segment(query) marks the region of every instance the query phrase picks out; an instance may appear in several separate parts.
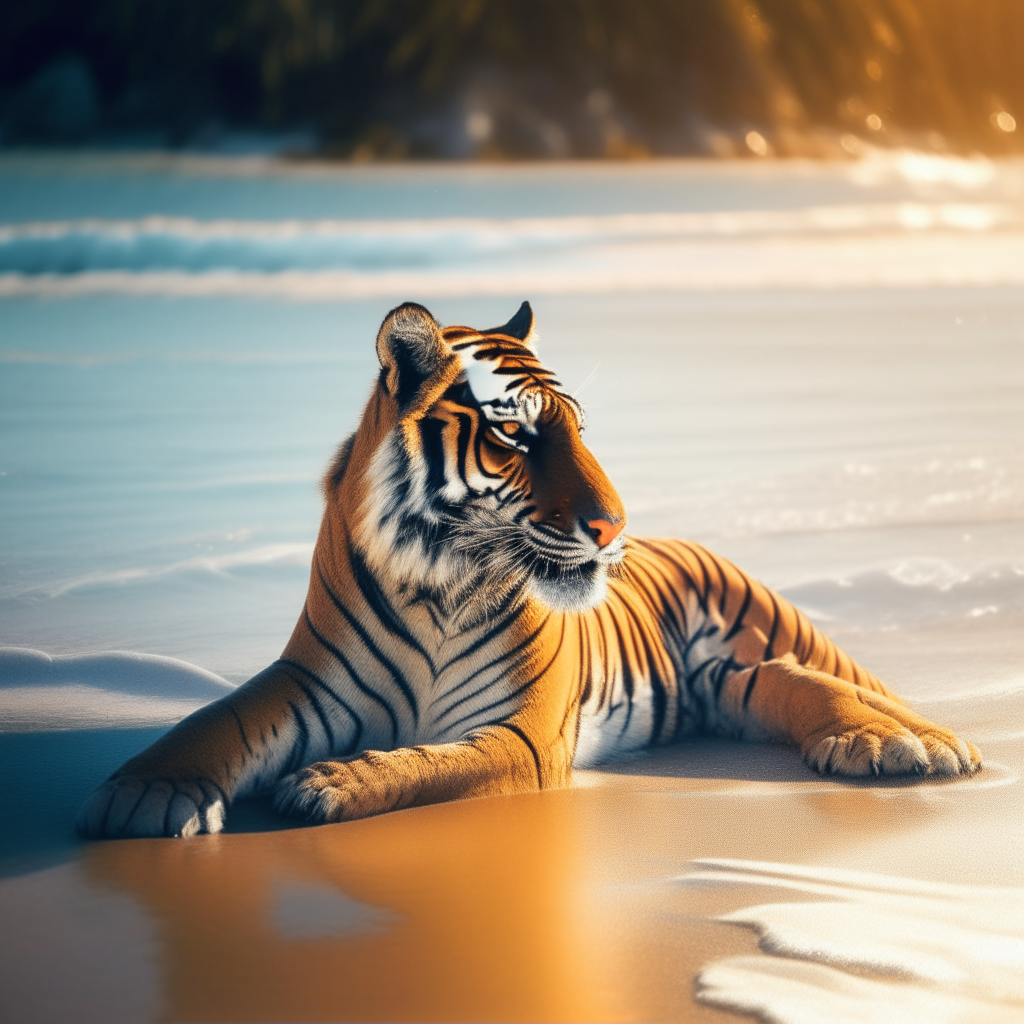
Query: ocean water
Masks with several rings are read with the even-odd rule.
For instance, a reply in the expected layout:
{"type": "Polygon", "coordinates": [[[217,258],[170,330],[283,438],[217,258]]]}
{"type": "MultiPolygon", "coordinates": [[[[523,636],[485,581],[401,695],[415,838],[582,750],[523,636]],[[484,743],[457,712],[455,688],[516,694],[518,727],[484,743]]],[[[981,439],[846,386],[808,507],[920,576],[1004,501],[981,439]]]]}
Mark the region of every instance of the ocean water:
{"type": "MultiPolygon", "coordinates": [[[[301,607],[320,510],[319,478],[335,447],[355,424],[375,376],[374,336],[387,309],[408,298],[425,303],[443,323],[501,324],[526,297],[537,312],[542,356],[588,407],[587,441],[622,494],[635,536],[685,536],[709,545],[779,590],[924,713],[965,730],[992,765],[986,786],[1017,793],[1024,727],[1024,163],[878,153],[856,164],[671,162],[591,166],[343,168],[161,157],[0,158],[0,754],[9,777],[48,796],[14,801],[5,864],[26,880],[4,897],[29,913],[35,867],[77,857],[66,823],[76,803],[136,745],[277,657],[301,607]],[[85,766],[67,786],[36,779],[33,760],[65,753],[85,766]]],[[[697,992],[704,1003],[780,1021],[838,1020],[891,1002],[893,981],[860,976],[890,953],[842,945],[865,911],[850,891],[899,892],[908,866],[876,863],[870,884],[830,875],[839,915],[777,902],[731,922],[769,937],[761,955],[707,966],[697,992]]],[[[967,975],[985,970],[1003,986],[988,1011],[1019,1020],[1023,996],[1011,982],[1020,928],[998,930],[990,958],[962,962],[967,981],[934,973],[969,946],[992,902],[983,891],[971,922],[934,908],[953,899],[942,888],[890,900],[898,977],[927,987],[921,998],[903,984],[906,1021],[938,1005],[967,1020],[985,998],[967,975]],[[908,941],[922,915],[948,928],[923,952],[908,941]]],[[[977,885],[1024,885],[1019,809],[1007,840],[981,857],[977,885]]],[[[697,868],[705,884],[765,886],[808,861],[780,845],[777,867],[697,868]]],[[[97,1019],[159,1014],[149,988],[115,1008],[95,1002],[97,1019]]],[[[116,934],[129,910],[116,901],[104,910],[116,934]]],[[[757,858],[726,845],[706,856],[757,858]]],[[[366,919],[390,928],[387,902],[366,919]]],[[[293,940],[306,927],[280,908],[293,940]]],[[[922,873],[935,886],[948,876],[933,866],[922,873]]],[[[613,1004],[586,1003],[595,1020],[613,1004]]],[[[698,1012],[685,992],[676,1009],[698,1012]]],[[[141,965],[139,986],[158,985],[141,965]]]]}

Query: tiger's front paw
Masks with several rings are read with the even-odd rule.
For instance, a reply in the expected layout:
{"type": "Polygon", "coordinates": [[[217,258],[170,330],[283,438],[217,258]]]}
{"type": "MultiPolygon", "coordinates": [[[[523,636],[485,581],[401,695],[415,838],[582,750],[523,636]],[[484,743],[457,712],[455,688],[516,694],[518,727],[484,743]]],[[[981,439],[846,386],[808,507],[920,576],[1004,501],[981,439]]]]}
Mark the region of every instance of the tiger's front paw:
{"type": "Polygon", "coordinates": [[[804,746],[803,755],[807,764],[819,773],[851,776],[928,774],[941,776],[968,775],[981,768],[981,759],[977,750],[947,730],[934,726],[914,732],[897,721],[880,716],[879,720],[854,728],[812,740],[804,746]]]}
{"type": "Polygon", "coordinates": [[[203,833],[217,833],[224,827],[225,797],[219,787],[207,780],[148,780],[130,776],[112,778],[99,787],[87,800],[77,819],[78,832],[86,838],[187,837],[203,833]]]}
{"type": "Polygon", "coordinates": [[[281,779],[275,789],[273,804],[277,811],[289,816],[302,818],[313,823],[335,822],[362,816],[352,805],[351,782],[345,771],[346,764],[323,762],[311,765],[281,779]]]}

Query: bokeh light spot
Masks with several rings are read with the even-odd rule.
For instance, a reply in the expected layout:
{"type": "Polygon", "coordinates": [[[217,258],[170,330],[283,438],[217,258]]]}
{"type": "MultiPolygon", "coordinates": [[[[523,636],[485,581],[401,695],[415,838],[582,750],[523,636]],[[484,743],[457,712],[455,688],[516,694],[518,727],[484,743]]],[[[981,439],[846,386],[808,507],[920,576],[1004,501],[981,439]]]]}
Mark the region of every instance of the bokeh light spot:
{"type": "Polygon", "coordinates": [[[767,155],[769,151],[769,146],[767,140],[758,131],[752,130],[745,135],[745,141],[747,146],[755,155],[763,157],[767,155]]]}

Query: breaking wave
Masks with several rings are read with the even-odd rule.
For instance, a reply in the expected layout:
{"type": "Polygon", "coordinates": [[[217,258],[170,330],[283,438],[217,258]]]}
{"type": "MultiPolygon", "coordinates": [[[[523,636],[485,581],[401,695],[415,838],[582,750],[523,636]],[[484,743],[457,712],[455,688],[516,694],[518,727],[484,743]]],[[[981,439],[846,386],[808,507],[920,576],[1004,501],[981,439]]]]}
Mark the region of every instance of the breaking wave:
{"type": "Polygon", "coordinates": [[[426,297],[642,290],[879,287],[1024,284],[1024,211],[1015,203],[905,201],[711,212],[647,213],[501,219],[441,218],[426,220],[215,220],[154,216],[131,220],[87,219],[0,226],[0,297],[31,295],[61,297],[101,293],[180,296],[265,296],[303,301],[369,298],[411,293],[426,297]]]}
{"type": "Polygon", "coordinates": [[[344,268],[369,270],[446,264],[488,255],[637,240],[738,237],[946,229],[975,232],[1001,227],[1020,227],[1024,218],[1016,207],[1007,204],[905,202],[822,206],[801,209],[599,215],[512,219],[456,218],[409,220],[233,221],[154,216],[131,220],[86,219],[0,226],[0,273],[62,274],[110,270],[183,270],[195,272],[217,269],[269,272],[344,268]]]}

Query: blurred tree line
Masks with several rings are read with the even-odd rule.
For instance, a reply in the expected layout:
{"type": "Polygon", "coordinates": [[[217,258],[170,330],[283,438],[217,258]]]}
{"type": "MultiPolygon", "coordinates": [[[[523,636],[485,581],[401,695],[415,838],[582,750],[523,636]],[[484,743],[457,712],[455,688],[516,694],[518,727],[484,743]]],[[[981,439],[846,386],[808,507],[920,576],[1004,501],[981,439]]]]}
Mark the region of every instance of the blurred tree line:
{"type": "Polygon", "coordinates": [[[822,154],[856,150],[863,140],[963,151],[1008,152],[1024,147],[1024,0],[4,0],[0,5],[0,144],[211,146],[241,130],[293,139],[295,148],[359,159],[417,157],[625,157],[652,154],[822,154]]]}

